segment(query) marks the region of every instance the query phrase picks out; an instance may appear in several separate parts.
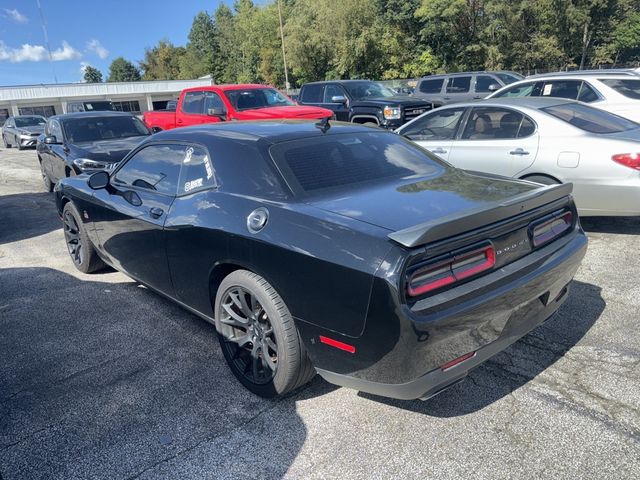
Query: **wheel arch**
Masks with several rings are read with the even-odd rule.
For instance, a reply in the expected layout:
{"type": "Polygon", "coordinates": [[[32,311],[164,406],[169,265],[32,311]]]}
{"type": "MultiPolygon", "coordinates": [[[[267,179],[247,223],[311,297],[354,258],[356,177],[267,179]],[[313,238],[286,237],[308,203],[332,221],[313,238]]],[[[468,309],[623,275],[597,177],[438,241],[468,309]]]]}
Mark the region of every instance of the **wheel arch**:
{"type": "Polygon", "coordinates": [[[565,183],[563,181],[552,175],[547,174],[543,173],[528,173],[518,178],[522,180],[527,180],[532,177],[544,177],[554,181],[555,182],[559,184],[565,183]]]}
{"type": "Polygon", "coordinates": [[[351,123],[363,124],[366,123],[374,121],[377,125],[380,125],[380,122],[377,116],[373,114],[356,114],[351,117],[351,123]]]}

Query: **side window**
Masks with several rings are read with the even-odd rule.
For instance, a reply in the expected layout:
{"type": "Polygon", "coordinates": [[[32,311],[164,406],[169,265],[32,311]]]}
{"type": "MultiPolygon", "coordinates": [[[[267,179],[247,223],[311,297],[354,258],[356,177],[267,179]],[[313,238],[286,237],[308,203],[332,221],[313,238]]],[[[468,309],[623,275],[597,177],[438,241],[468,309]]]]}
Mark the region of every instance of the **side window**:
{"type": "Polygon", "coordinates": [[[195,146],[190,146],[186,148],[182,163],[182,172],[178,191],[178,195],[190,193],[199,190],[212,187],[216,185],[215,174],[212,163],[205,149],[195,146]]]}
{"type": "Polygon", "coordinates": [[[529,82],[526,83],[515,85],[503,91],[495,97],[522,97],[539,96],[543,86],[543,82],[529,82]]]}
{"type": "Polygon", "coordinates": [[[494,139],[512,139],[518,137],[518,132],[524,116],[521,114],[511,110],[500,108],[482,107],[484,108],[474,108],[472,111],[462,136],[463,139],[473,140],[494,139]]]}
{"type": "Polygon", "coordinates": [[[586,82],[582,82],[582,84],[578,96],[578,100],[587,103],[593,102],[599,99],[599,97],[595,90],[586,82]]]}
{"type": "Polygon", "coordinates": [[[204,105],[203,114],[207,114],[209,109],[214,108],[222,108],[226,110],[225,106],[219,95],[214,92],[206,91],[204,93],[204,105]]]}
{"type": "Polygon", "coordinates": [[[63,142],[63,137],[62,130],[60,124],[57,120],[53,120],[49,122],[49,134],[56,137],[57,141],[61,142],[62,140],[63,142]]]}
{"type": "Polygon", "coordinates": [[[187,146],[179,145],[152,145],[142,149],[132,156],[116,173],[114,177],[114,183],[121,185],[142,188],[169,195],[176,195],[181,166],[185,158],[187,146]]]}
{"type": "Polygon", "coordinates": [[[449,109],[439,109],[430,114],[423,116],[415,121],[401,132],[405,136],[413,140],[421,140],[425,141],[436,140],[452,140],[455,136],[461,119],[466,108],[451,108],[449,109]]]}
{"type": "Polygon", "coordinates": [[[471,76],[460,76],[456,77],[451,77],[447,85],[446,93],[451,94],[457,94],[469,92],[470,88],[471,80],[471,76]]]}
{"type": "Polygon", "coordinates": [[[546,81],[542,91],[542,96],[546,96],[563,98],[575,100],[577,99],[582,82],[578,80],[561,80],[557,81],[546,81]]]}
{"type": "Polygon", "coordinates": [[[531,135],[535,132],[536,126],[530,118],[525,116],[523,119],[518,133],[517,138],[523,138],[527,137],[531,135]]]}
{"type": "Polygon", "coordinates": [[[204,92],[200,91],[194,91],[192,92],[187,92],[183,98],[182,109],[183,113],[194,114],[204,114],[204,103],[205,97],[204,92]]]}
{"type": "Polygon", "coordinates": [[[324,86],[323,84],[308,84],[303,87],[300,99],[304,103],[322,103],[324,86]]]}
{"type": "Polygon", "coordinates": [[[444,82],[443,77],[438,79],[427,79],[421,81],[419,87],[419,91],[423,93],[436,94],[440,93],[444,82]]]}
{"type": "Polygon", "coordinates": [[[491,92],[489,87],[494,84],[500,86],[500,83],[492,77],[485,75],[477,75],[475,85],[475,92],[482,93],[487,93],[491,92]]]}
{"type": "Polygon", "coordinates": [[[324,95],[324,99],[323,103],[333,103],[331,99],[335,96],[340,96],[347,97],[343,90],[339,85],[332,84],[328,84],[325,88],[324,95]]]}

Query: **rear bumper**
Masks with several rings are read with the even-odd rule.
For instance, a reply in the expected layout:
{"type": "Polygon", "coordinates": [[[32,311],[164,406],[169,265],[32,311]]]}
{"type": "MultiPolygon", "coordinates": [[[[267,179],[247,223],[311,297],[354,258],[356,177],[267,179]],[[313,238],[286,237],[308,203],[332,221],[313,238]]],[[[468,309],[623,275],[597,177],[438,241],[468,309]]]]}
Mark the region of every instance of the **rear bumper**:
{"type": "Polygon", "coordinates": [[[397,304],[398,326],[386,309],[386,314],[376,318],[382,307],[373,301],[363,336],[357,339],[336,338],[356,346],[355,354],[335,351],[323,345],[312,345],[309,350],[319,374],[331,383],[378,395],[406,400],[433,396],[466,376],[469,371],[503,350],[551,317],[567,298],[569,285],[586,252],[587,238],[578,230],[554,243],[475,281],[447,291],[444,298],[430,298],[431,305],[420,305],[412,310],[397,304]],[[450,368],[442,369],[442,365],[473,351],[472,357],[450,368]]]}

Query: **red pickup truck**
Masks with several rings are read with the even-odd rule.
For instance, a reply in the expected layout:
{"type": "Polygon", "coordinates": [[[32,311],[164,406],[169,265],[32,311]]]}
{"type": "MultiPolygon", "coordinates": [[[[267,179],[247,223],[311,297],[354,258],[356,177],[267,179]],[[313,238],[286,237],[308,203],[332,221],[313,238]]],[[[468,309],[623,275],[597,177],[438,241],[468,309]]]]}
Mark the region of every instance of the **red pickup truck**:
{"type": "Polygon", "coordinates": [[[254,84],[242,85],[218,85],[186,89],[181,92],[175,111],[149,111],[144,113],[144,122],[152,130],[157,131],[199,124],[235,120],[298,119],[320,119],[333,116],[333,111],[324,108],[312,106],[299,106],[286,96],[273,87],[254,84]]]}

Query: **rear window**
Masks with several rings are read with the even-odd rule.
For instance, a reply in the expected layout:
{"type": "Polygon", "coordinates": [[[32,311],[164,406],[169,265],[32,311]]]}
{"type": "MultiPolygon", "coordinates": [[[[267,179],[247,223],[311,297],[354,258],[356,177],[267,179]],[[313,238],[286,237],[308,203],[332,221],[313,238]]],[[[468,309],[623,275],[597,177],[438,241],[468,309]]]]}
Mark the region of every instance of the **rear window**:
{"type": "Polygon", "coordinates": [[[300,100],[305,103],[322,103],[323,98],[323,94],[324,84],[309,84],[303,86],[301,93],[300,100]]]}
{"type": "Polygon", "coordinates": [[[337,134],[279,143],[271,147],[270,154],[289,185],[295,194],[314,193],[324,190],[379,181],[392,178],[399,178],[418,175],[430,175],[440,171],[444,167],[423,150],[393,133],[368,132],[353,134],[337,134]]]}
{"type": "Polygon", "coordinates": [[[543,108],[541,110],[578,128],[591,133],[605,134],[621,132],[631,130],[640,127],[640,125],[626,119],[610,113],[584,105],[578,104],[565,104],[543,108]]]}
{"type": "Polygon", "coordinates": [[[598,80],[626,97],[633,99],[640,99],[640,80],[632,79],[611,79],[606,78],[598,80]]]}

